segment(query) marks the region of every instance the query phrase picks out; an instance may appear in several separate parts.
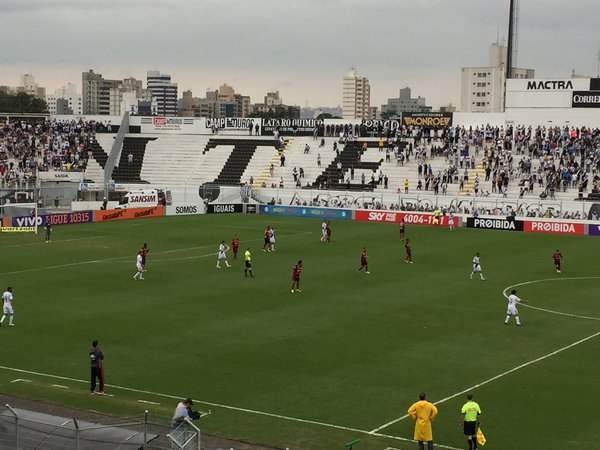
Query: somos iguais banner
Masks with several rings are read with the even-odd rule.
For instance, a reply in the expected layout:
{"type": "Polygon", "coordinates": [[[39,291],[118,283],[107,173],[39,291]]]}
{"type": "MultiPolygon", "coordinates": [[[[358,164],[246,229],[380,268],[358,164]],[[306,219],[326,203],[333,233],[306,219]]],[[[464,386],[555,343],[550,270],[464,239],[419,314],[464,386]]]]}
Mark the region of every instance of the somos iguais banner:
{"type": "MultiPolygon", "coordinates": [[[[398,223],[403,220],[407,224],[433,225],[434,217],[433,213],[397,211],[358,210],[354,210],[355,220],[378,222],[385,222],[398,223]]],[[[440,215],[440,221],[439,225],[444,226],[448,225],[448,215],[440,215]]],[[[460,226],[460,218],[455,216],[455,226],[460,226]]]]}
{"type": "Polygon", "coordinates": [[[444,127],[452,125],[453,114],[450,112],[402,112],[402,124],[406,126],[412,126],[410,125],[429,127],[444,127]]]}
{"type": "Polygon", "coordinates": [[[28,216],[20,217],[11,217],[11,227],[33,227],[36,225],[39,227],[43,226],[48,219],[52,225],[73,224],[91,222],[94,220],[94,215],[93,211],[78,211],[78,212],[51,214],[38,215],[37,222],[35,217],[28,216]]]}
{"type": "Polygon", "coordinates": [[[152,206],[154,207],[142,208],[119,209],[109,210],[102,210],[94,211],[94,221],[99,222],[117,220],[133,219],[151,217],[164,216],[164,206],[152,206]]]}
{"type": "Polygon", "coordinates": [[[352,219],[352,211],[345,209],[331,208],[284,205],[269,205],[261,204],[259,210],[261,214],[292,216],[297,216],[312,217],[334,219],[352,219]]]}

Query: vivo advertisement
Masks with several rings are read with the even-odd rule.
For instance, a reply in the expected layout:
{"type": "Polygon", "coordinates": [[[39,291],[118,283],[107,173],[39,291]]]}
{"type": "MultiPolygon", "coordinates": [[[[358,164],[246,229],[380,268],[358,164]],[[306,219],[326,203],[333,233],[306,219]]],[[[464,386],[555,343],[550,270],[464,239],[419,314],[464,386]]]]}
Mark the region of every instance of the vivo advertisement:
{"type": "Polygon", "coordinates": [[[52,225],[70,224],[92,222],[94,219],[94,215],[92,211],[79,211],[77,212],[40,215],[37,216],[37,224],[36,222],[36,218],[31,216],[19,217],[12,217],[12,226],[17,227],[32,227],[36,225],[42,227],[48,219],[52,225]]]}
{"type": "Polygon", "coordinates": [[[284,205],[269,205],[261,204],[259,210],[260,214],[309,217],[333,219],[352,219],[352,211],[345,209],[330,208],[284,205]]]}

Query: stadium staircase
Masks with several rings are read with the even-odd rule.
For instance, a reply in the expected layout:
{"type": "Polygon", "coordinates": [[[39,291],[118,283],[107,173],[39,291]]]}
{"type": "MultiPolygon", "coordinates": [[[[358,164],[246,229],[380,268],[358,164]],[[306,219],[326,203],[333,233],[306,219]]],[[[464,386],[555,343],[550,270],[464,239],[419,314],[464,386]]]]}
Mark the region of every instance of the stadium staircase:
{"type": "Polygon", "coordinates": [[[112,176],[113,180],[118,183],[149,183],[141,179],[141,171],[144,159],[147,142],[157,139],[153,137],[126,137],[124,139],[118,166],[114,170],[112,176]],[[129,154],[133,154],[133,162],[129,165],[128,158],[129,154]]]}
{"type": "MultiPolygon", "coordinates": [[[[242,176],[245,172],[247,167],[254,155],[258,147],[269,147],[274,148],[274,139],[218,139],[218,145],[233,145],[233,150],[222,168],[220,173],[211,184],[222,185],[239,185],[242,181],[242,176]]],[[[211,145],[210,141],[207,147],[211,145]]]]}

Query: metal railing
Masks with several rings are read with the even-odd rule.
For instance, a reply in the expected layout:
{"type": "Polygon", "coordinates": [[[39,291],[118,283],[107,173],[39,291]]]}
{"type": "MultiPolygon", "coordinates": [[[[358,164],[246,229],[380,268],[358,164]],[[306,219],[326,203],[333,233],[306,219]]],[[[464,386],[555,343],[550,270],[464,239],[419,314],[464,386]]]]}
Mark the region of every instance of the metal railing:
{"type": "Polygon", "coordinates": [[[6,404],[4,408],[0,408],[0,450],[53,450],[59,448],[97,450],[127,449],[136,450],[170,450],[174,449],[199,450],[201,441],[200,429],[187,419],[176,429],[150,421],[148,411],[138,418],[116,419],[106,416],[103,421],[114,422],[110,424],[93,423],[75,418],[68,419],[61,417],[18,409],[6,404]]]}

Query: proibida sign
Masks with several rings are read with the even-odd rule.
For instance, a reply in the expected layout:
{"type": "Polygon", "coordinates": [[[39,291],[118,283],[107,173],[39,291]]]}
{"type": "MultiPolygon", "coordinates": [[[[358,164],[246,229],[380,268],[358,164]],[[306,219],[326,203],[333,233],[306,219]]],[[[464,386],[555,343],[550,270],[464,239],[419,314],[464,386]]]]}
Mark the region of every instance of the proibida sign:
{"type": "Polygon", "coordinates": [[[524,225],[523,221],[519,220],[510,219],[502,218],[475,218],[471,217],[467,219],[467,227],[472,228],[487,229],[509,231],[524,231],[524,225]]]}
{"type": "Polygon", "coordinates": [[[526,220],[524,224],[524,232],[552,233],[580,235],[585,234],[585,224],[582,223],[570,222],[542,221],[534,220],[526,220]]]}

